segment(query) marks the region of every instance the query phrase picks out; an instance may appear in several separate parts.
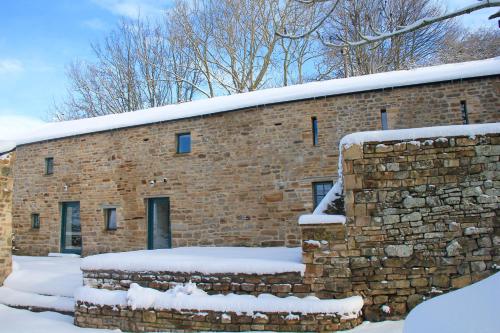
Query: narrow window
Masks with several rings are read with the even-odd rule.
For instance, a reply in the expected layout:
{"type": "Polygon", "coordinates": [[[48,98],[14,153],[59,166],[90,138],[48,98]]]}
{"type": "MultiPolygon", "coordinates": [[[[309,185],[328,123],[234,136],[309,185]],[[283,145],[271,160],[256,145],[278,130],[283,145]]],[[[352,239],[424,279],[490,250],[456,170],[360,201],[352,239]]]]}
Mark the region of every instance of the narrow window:
{"type": "Polygon", "coordinates": [[[48,175],[52,175],[53,173],[54,165],[54,161],[53,157],[48,157],[46,158],[45,159],[45,174],[48,175]]]}
{"type": "Polygon", "coordinates": [[[180,133],[182,134],[177,134],[177,153],[181,154],[184,153],[190,153],[191,151],[191,137],[190,133],[180,133]]]}
{"type": "Polygon", "coordinates": [[[40,217],[38,213],[33,213],[35,214],[31,214],[31,223],[32,229],[39,229],[40,227],[40,217]]]}
{"type": "Polygon", "coordinates": [[[104,213],[106,228],[106,230],[116,230],[117,228],[116,209],[117,208],[106,208],[105,210],[104,208],[104,213]]]}
{"type": "Polygon", "coordinates": [[[463,124],[469,124],[468,114],[466,102],[467,101],[463,100],[461,101],[460,102],[460,106],[462,121],[463,124]]]}
{"type": "Polygon", "coordinates": [[[386,109],[382,109],[381,112],[381,120],[382,130],[386,130],[390,127],[388,127],[388,122],[386,109]]]}
{"type": "Polygon", "coordinates": [[[318,145],[318,125],[316,116],[311,118],[312,123],[313,141],[313,145],[316,146],[318,145]]]}
{"type": "Polygon", "coordinates": [[[317,182],[313,183],[313,198],[314,208],[318,207],[317,206],[326,195],[333,185],[333,182],[327,181],[329,182],[317,182]]]}

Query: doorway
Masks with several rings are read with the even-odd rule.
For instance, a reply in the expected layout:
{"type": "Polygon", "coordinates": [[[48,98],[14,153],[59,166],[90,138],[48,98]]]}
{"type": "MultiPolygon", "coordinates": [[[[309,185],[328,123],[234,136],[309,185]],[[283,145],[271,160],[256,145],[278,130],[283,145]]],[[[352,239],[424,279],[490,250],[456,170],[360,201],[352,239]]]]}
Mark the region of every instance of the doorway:
{"type": "Polygon", "coordinates": [[[80,202],[62,202],[61,235],[61,253],[70,253],[81,254],[82,248],[82,239],[80,217],[80,202]]]}
{"type": "Polygon", "coordinates": [[[147,209],[148,227],[148,249],[158,249],[171,248],[171,237],[170,214],[170,205],[169,198],[164,197],[160,198],[152,198],[148,199],[147,209]]]}

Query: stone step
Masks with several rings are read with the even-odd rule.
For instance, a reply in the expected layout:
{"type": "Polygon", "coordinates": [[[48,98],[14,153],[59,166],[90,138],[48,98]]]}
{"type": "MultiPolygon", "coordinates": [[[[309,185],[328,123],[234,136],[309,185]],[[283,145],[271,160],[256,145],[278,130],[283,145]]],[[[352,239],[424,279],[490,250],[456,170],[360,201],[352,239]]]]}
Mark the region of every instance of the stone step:
{"type": "Polygon", "coordinates": [[[74,307],[75,305],[74,298],[70,297],[47,295],[43,295],[21,291],[10,288],[3,286],[5,287],[0,287],[0,303],[14,308],[25,309],[35,312],[41,312],[48,311],[59,312],[59,313],[72,315],[74,312],[74,307]]]}
{"type": "Polygon", "coordinates": [[[236,294],[249,295],[271,294],[280,297],[294,296],[301,297],[313,295],[309,285],[304,284],[303,277],[300,272],[293,272],[270,274],[217,273],[213,274],[174,272],[155,272],[151,271],[143,272],[130,272],[114,270],[82,270],[84,285],[92,288],[114,290],[128,290],[132,283],[136,283],[141,286],[158,290],[163,291],[170,289],[180,283],[193,282],[201,289],[211,295],[232,293],[236,294]]]}

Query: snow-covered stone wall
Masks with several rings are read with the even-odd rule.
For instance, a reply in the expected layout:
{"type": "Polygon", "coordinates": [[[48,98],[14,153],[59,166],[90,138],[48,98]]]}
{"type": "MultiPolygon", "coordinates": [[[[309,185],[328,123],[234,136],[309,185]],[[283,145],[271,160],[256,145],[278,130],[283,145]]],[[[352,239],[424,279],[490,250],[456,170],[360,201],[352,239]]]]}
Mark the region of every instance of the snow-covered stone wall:
{"type": "Polygon", "coordinates": [[[0,156],[0,286],[8,274],[10,273],[12,264],[11,259],[11,253],[12,219],[11,213],[12,209],[12,190],[13,184],[11,174],[11,164],[14,160],[13,154],[0,156]]]}
{"type": "MultiPolygon", "coordinates": [[[[346,216],[346,224],[315,224],[301,225],[303,244],[303,259],[306,266],[304,281],[311,284],[311,289],[321,298],[339,298],[355,294],[364,296],[365,304],[364,314],[367,319],[380,319],[386,317],[401,317],[417,304],[428,298],[478,281],[497,271],[500,266],[500,125],[496,123],[497,133],[476,135],[449,133],[455,136],[402,139],[393,139],[385,141],[351,142],[343,147],[343,170],[346,216]]],[[[463,126],[465,132],[473,127],[463,126]]]]}

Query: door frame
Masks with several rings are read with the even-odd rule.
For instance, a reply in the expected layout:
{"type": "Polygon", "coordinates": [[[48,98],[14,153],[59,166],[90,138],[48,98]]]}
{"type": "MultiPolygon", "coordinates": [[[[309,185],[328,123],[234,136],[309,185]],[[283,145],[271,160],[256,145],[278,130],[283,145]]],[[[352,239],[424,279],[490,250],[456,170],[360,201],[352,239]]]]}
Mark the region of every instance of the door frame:
{"type": "Polygon", "coordinates": [[[147,202],[147,249],[150,250],[156,249],[154,247],[154,234],[153,236],[154,231],[153,214],[151,214],[153,208],[153,204],[155,200],[163,199],[166,200],[167,205],[168,221],[168,235],[169,239],[168,240],[169,248],[173,247],[172,246],[171,220],[170,217],[170,197],[150,197],[146,198],[147,202]]]}
{"type": "MultiPolygon", "coordinates": [[[[82,239],[82,244],[80,250],[65,249],[66,228],[66,224],[65,221],[67,216],[66,215],[66,209],[65,209],[68,204],[71,205],[78,204],[79,210],[80,211],[80,201],[69,201],[67,202],[61,202],[61,227],[60,248],[60,252],[62,253],[66,253],[77,254],[81,255],[83,248],[83,235],[81,235],[82,239]]],[[[80,225],[81,227],[81,211],[80,213],[79,211],[80,225]]]]}

